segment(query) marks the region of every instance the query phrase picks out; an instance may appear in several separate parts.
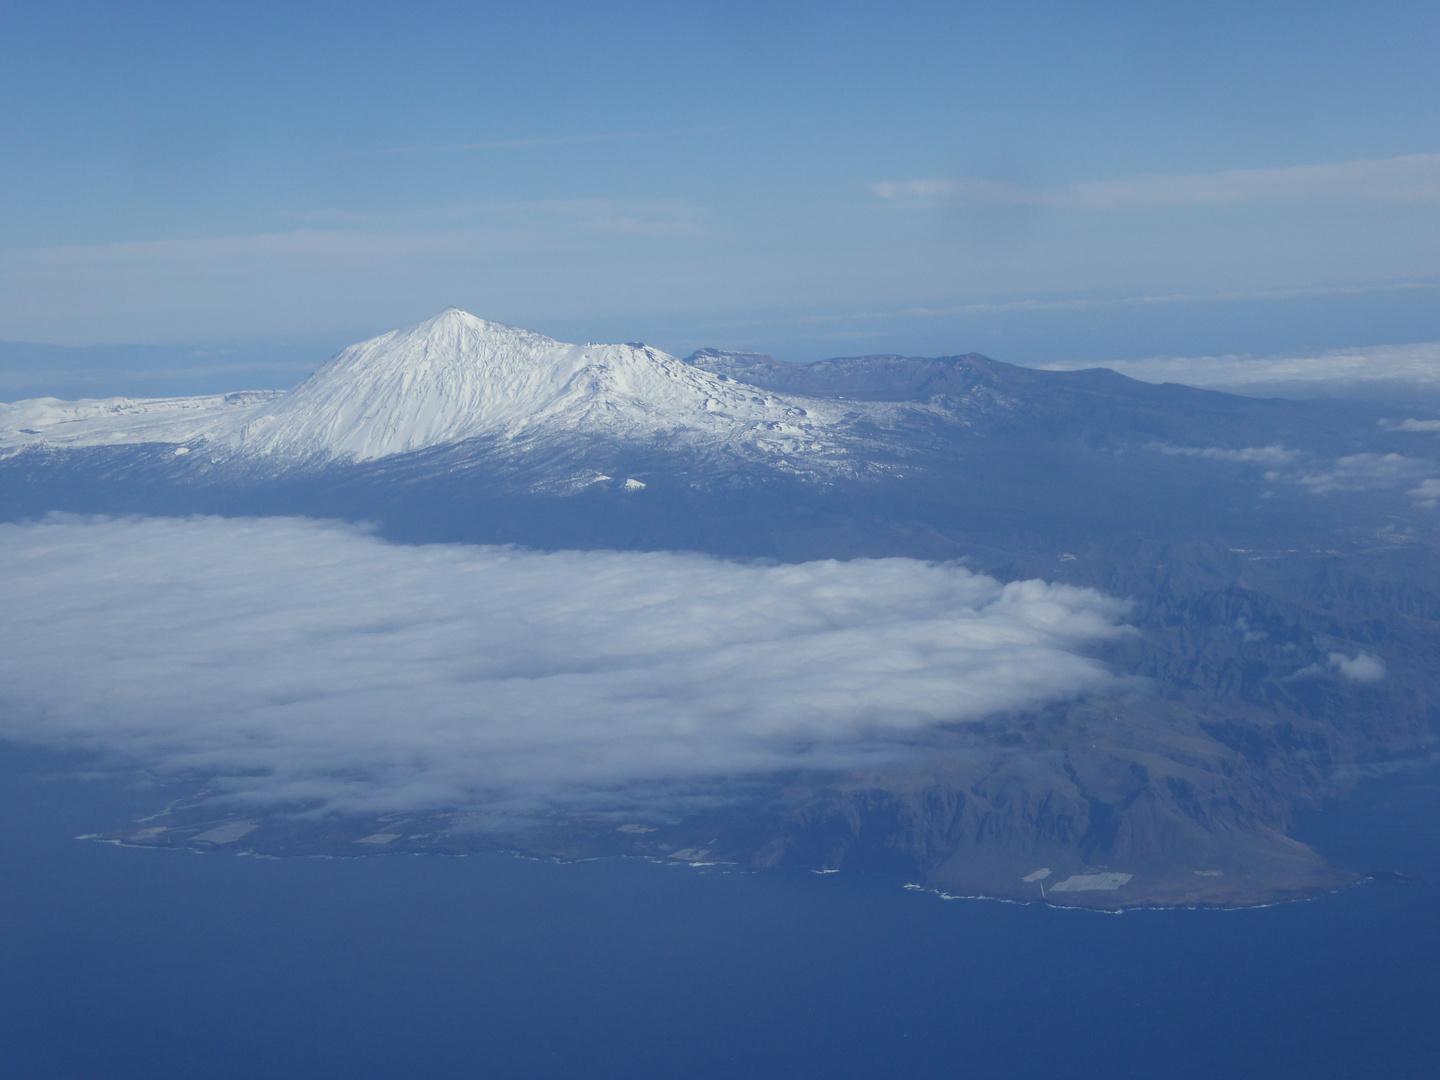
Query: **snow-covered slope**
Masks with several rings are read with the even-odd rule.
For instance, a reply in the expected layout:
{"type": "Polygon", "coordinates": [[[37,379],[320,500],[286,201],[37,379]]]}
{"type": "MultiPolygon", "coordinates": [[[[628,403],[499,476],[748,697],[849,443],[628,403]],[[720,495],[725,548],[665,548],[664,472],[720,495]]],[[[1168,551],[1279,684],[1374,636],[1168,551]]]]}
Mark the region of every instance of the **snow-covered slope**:
{"type": "Polygon", "coordinates": [[[231,454],[274,461],[368,460],[483,437],[517,455],[587,439],[663,444],[671,448],[721,451],[783,464],[803,458],[809,469],[838,452],[833,431],[840,414],[833,406],[776,395],[640,345],[573,345],[482,319],[453,308],[425,322],[346,348],[293,390],[280,394],[67,403],[50,399],[0,406],[0,449],[135,443],[205,444],[212,455],[231,454]]]}
{"type": "Polygon", "coordinates": [[[70,402],[48,397],[0,405],[0,451],[13,451],[34,446],[85,446],[160,443],[184,444],[238,427],[260,407],[282,394],[275,390],[181,398],[142,399],[130,398],[88,399],[70,402]]]}
{"type": "Polygon", "coordinates": [[[573,345],[485,320],[453,308],[424,323],[352,346],[335,357],[299,386],[258,410],[233,436],[234,446],[251,451],[300,455],[335,455],[367,460],[482,436],[505,440],[578,432],[630,441],[662,436],[711,440],[733,438],[796,443],[814,437],[815,420],[793,403],[700,370],[664,353],[637,345],[573,345]]]}

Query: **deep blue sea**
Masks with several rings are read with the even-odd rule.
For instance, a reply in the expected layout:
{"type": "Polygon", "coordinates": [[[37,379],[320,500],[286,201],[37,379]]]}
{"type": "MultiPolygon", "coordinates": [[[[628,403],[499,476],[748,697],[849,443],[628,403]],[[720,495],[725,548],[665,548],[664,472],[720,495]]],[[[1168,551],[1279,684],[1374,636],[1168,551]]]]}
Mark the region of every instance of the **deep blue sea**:
{"type": "MultiPolygon", "coordinates": [[[[72,839],[94,828],[99,806],[131,799],[138,811],[155,798],[105,782],[39,775],[44,759],[3,747],[8,759],[0,779],[0,1071],[4,1080],[248,1080],[489,1077],[626,1078],[906,1077],[1221,1078],[1440,1077],[1440,888],[1375,882],[1309,903],[1238,912],[1174,911],[1111,915],[980,901],[946,901],[875,879],[801,873],[744,874],[619,860],[563,865],[498,856],[275,860],[128,849],[72,839]]],[[[1353,868],[1398,870],[1440,881],[1440,772],[1433,770],[1372,782],[1360,799],[1306,820],[1302,835],[1353,868]]]]}

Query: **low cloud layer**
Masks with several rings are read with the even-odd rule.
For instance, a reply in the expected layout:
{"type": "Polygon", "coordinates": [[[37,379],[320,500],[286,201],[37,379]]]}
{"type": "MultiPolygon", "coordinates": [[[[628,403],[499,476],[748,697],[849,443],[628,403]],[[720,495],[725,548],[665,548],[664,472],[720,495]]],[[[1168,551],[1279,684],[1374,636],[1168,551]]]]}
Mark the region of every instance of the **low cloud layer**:
{"type": "Polygon", "coordinates": [[[1432,419],[1423,420],[1411,418],[1399,421],[1382,420],[1379,425],[1384,431],[1440,433],[1440,420],[1432,419]]]}
{"type": "Polygon", "coordinates": [[[1208,460],[1242,464],[1253,464],[1276,468],[1289,464],[1300,456],[1299,452],[1276,445],[1233,449],[1212,447],[1190,447],[1156,444],[1154,448],[1167,455],[1192,457],[1208,460]]]}
{"type": "MultiPolygon", "coordinates": [[[[1427,473],[1434,473],[1437,467],[1435,462],[1396,454],[1361,453],[1341,457],[1312,471],[1302,471],[1288,478],[1317,494],[1337,492],[1373,490],[1425,482],[1427,473]]],[[[1416,487],[1411,494],[1422,490],[1416,487]]]]}
{"type": "Polygon", "coordinates": [[[757,567],[686,554],[601,552],[536,553],[499,548],[391,545],[348,526],[297,519],[52,519],[0,530],[0,736],[56,747],[86,747],[163,772],[216,777],[240,799],[362,811],[485,805],[519,810],[641,789],[802,767],[843,767],[899,753],[936,726],[1079,694],[1111,681],[1103,667],[1076,650],[1118,632],[1124,605],[1092,591],[1034,581],[1005,585],[958,567],[895,559],[757,567]]]}
{"type": "MultiPolygon", "coordinates": [[[[1432,507],[1440,496],[1440,462],[1393,453],[1361,453],[1329,459],[1277,445],[1241,448],[1188,447],[1156,443],[1151,447],[1160,453],[1263,468],[1265,480],[1298,485],[1314,495],[1387,490],[1403,487],[1418,505],[1432,507]]],[[[1430,428],[1400,425],[1393,430],[1426,431],[1430,428]]]]}
{"type": "MultiPolygon", "coordinates": [[[[1236,355],[1181,357],[1156,357],[1133,360],[1067,362],[1042,365],[1046,370],[1072,370],[1105,366],[1137,380],[1155,383],[1170,382],[1211,389],[1263,393],[1268,392],[1314,394],[1350,387],[1414,387],[1433,392],[1440,391],[1440,342],[1327,351],[1308,355],[1260,357],[1236,355]]],[[[1397,430],[1433,430],[1413,426],[1397,430]]]]}

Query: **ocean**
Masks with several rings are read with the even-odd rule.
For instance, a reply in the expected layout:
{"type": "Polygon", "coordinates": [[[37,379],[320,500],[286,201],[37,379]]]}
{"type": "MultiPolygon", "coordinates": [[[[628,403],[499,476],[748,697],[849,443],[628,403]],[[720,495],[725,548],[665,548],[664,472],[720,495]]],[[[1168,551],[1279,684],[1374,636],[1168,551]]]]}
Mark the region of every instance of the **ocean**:
{"type": "MultiPolygon", "coordinates": [[[[734,872],[622,860],[562,864],[503,856],[274,859],[124,848],[74,839],[120,807],[153,808],[156,793],[107,778],[81,778],[56,759],[6,746],[0,791],[0,1075],[11,1080],[298,1080],[392,1078],[938,1078],[1001,1076],[1079,1078],[1429,1078],[1440,1075],[1440,890],[1433,884],[1374,881],[1310,902],[1255,910],[1100,913],[978,900],[945,900],[872,875],[734,872]]],[[[1299,834],[1354,870],[1395,870],[1440,882],[1440,771],[1432,767],[1368,781],[1358,798],[1306,818],[1299,834]]]]}

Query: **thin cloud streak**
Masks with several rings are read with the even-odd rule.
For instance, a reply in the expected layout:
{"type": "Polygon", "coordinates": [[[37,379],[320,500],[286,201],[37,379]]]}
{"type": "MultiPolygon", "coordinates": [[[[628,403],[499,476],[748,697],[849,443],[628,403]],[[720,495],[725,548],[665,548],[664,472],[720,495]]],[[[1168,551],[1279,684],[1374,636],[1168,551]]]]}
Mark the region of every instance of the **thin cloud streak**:
{"type": "Polygon", "coordinates": [[[1093,591],[1035,581],[1004,584],[956,566],[897,559],[759,566],[675,553],[533,552],[500,548],[391,545],[348,526],[300,519],[52,519],[0,530],[0,736],[57,747],[87,747],[158,772],[211,778],[234,799],[355,811],[480,806],[516,810],[607,799],[637,787],[693,784],[799,768],[840,768],[905,756],[938,726],[1114,686],[1115,678],[1080,649],[1119,633],[1125,605],[1093,591]]]}
{"type": "Polygon", "coordinates": [[[502,218],[502,223],[486,228],[465,228],[448,230],[303,228],[283,232],[61,246],[0,251],[0,279],[99,266],[151,265],[211,263],[220,266],[244,263],[325,260],[334,261],[472,257],[532,250],[539,244],[555,244],[594,234],[624,234],[666,239],[690,239],[704,234],[694,220],[699,211],[682,203],[622,203],[594,198],[509,204],[476,208],[476,214],[502,218]]]}
{"type": "Polygon", "coordinates": [[[869,185],[878,196],[893,203],[918,206],[1036,207],[1100,212],[1141,209],[1232,206],[1249,203],[1315,201],[1338,202],[1383,202],[1440,205],[1440,154],[1414,154],[1386,159],[1184,175],[1152,175],[1051,188],[1029,187],[1009,182],[967,178],[876,182],[869,185]]]}
{"type": "Polygon", "coordinates": [[[366,151],[346,152],[327,156],[326,160],[375,157],[422,153],[436,153],[574,145],[620,141],[656,139],[723,132],[732,128],[717,126],[664,132],[626,132],[564,137],[485,141],[472,143],[393,147],[366,151]]]}
{"type": "MultiPolygon", "coordinates": [[[[785,318],[734,320],[705,324],[708,328],[720,330],[772,326],[798,326],[873,320],[877,321],[916,318],[1016,314],[1032,312],[1081,311],[1119,307],[1138,307],[1229,302],[1238,300],[1293,299],[1440,290],[1440,283],[1428,281],[1405,281],[1368,284],[1344,284],[1205,292],[1174,292],[1101,297],[1038,298],[968,302],[798,316],[785,318]]],[[[1064,363],[1044,366],[1056,370],[1070,370],[1064,363]]],[[[1110,366],[1092,363],[1087,366],[1110,366]]]]}

